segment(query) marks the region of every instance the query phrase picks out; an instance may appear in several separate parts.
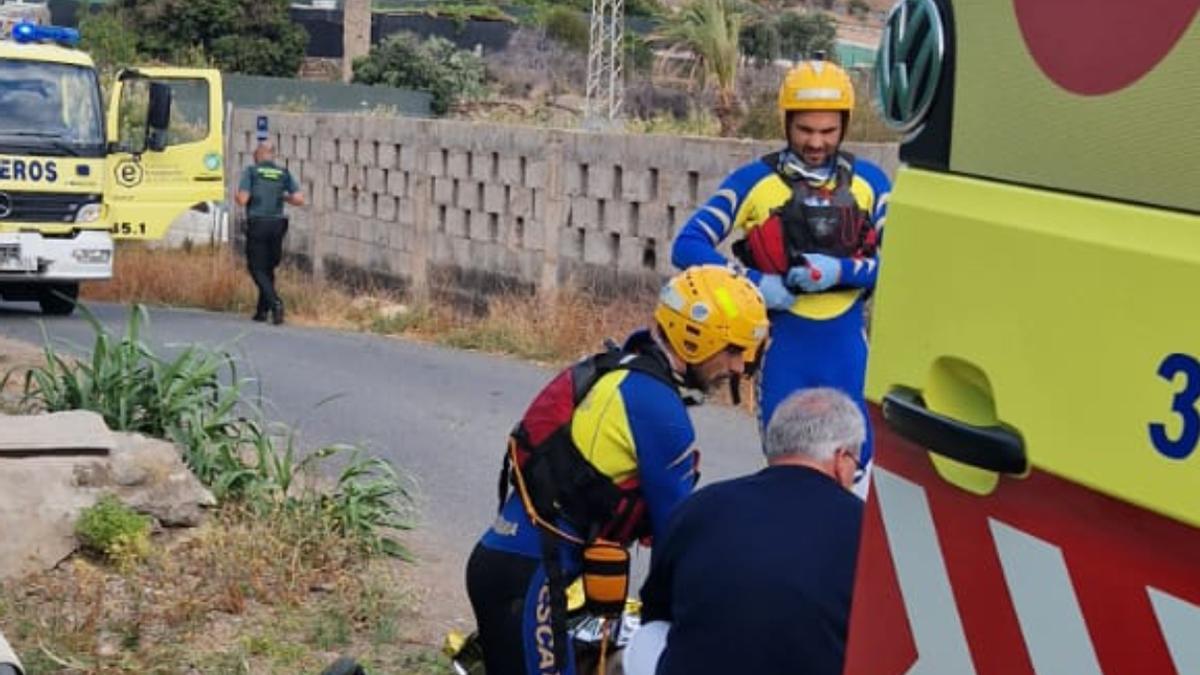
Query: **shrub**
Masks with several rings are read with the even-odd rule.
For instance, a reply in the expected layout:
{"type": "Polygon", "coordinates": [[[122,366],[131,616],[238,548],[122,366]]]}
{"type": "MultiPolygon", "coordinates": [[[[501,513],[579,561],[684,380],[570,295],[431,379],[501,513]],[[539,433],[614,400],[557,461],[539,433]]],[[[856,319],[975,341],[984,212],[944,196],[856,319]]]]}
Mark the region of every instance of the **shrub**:
{"type": "Polygon", "coordinates": [[[749,107],[741,122],[739,129],[739,136],[774,141],[783,141],[783,132],[777,102],[773,99],[765,97],[758,97],[749,107]]]}
{"type": "Polygon", "coordinates": [[[824,51],[829,59],[835,56],[837,24],[830,15],[823,13],[798,14],[793,12],[772,13],[760,8],[750,14],[750,19],[742,26],[739,36],[740,49],[744,55],[760,64],[779,58],[797,60],[810,57],[817,51],[824,51]]]}
{"type": "Polygon", "coordinates": [[[780,36],[774,21],[761,19],[743,25],[739,38],[739,42],[742,52],[748,57],[758,62],[769,62],[779,57],[781,40],[780,36]]]}
{"type": "Polygon", "coordinates": [[[627,0],[625,7],[628,16],[655,17],[661,16],[666,12],[665,7],[661,0],[627,0]]]}
{"type": "Polygon", "coordinates": [[[837,26],[833,18],[824,13],[798,14],[788,12],[782,15],[775,26],[780,38],[779,47],[781,56],[793,60],[810,57],[815,51],[824,51],[831,60],[835,54],[835,45],[837,26]]]}
{"type": "Polygon", "coordinates": [[[772,66],[758,68],[744,68],[739,75],[739,90],[743,92],[748,105],[737,132],[740,136],[781,142],[784,138],[777,106],[778,92],[782,77],[781,71],[772,66]]]}
{"type": "Polygon", "coordinates": [[[303,59],[308,37],[303,28],[290,20],[288,0],[257,0],[253,3],[242,0],[116,0],[107,4],[102,14],[109,13],[120,21],[129,35],[136,36],[138,51],[152,58],[172,62],[194,49],[204,53],[203,61],[211,60],[222,70],[251,74],[290,77],[296,74],[303,59]]]}
{"type": "MultiPolygon", "coordinates": [[[[628,17],[656,17],[661,16],[666,12],[662,0],[625,0],[625,12],[628,17]]],[[[544,8],[548,6],[559,6],[581,12],[590,12],[592,5],[592,0],[516,0],[516,4],[528,6],[535,8],[544,8]]]]}
{"type": "Polygon", "coordinates": [[[630,31],[624,34],[625,50],[625,64],[627,72],[636,75],[648,76],[652,71],[655,57],[653,48],[649,41],[634,32],[630,31]]]}
{"type": "Polygon", "coordinates": [[[536,99],[548,94],[553,95],[573,91],[582,92],[586,82],[587,66],[586,54],[569,48],[565,44],[549,38],[542,30],[523,27],[514,33],[506,49],[489,55],[487,66],[488,75],[496,84],[501,94],[536,99]]]}
{"type": "Polygon", "coordinates": [[[122,564],[133,562],[145,556],[149,549],[150,518],[135,512],[111,495],[104,495],[94,506],[84,509],[75,526],[76,535],[85,548],[122,564]]]}
{"type": "Polygon", "coordinates": [[[81,47],[90,54],[103,77],[105,87],[118,68],[135,64],[139,58],[137,35],[127,29],[127,19],[118,11],[94,13],[87,13],[80,21],[81,47]]]}
{"type": "Polygon", "coordinates": [[[682,118],[663,114],[642,118],[631,119],[626,124],[626,130],[631,133],[661,134],[676,136],[693,136],[714,137],[720,134],[720,125],[716,118],[706,110],[697,108],[682,118]]]}
{"type": "Polygon", "coordinates": [[[470,52],[457,49],[450,41],[437,37],[422,41],[415,35],[408,33],[398,33],[371,50],[368,56],[356,59],[353,66],[354,82],[427,91],[433,95],[432,108],[437,115],[445,114],[455,102],[465,99],[480,98],[484,93],[484,66],[481,58],[470,52]]]}
{"type": "Polygon", "coordinates": [[[588,51],[590,38],[590,30],[588,22],[581,13],[568,7],[556,6],[549,9],[540,15],[539,21],[547,36],[564,44],[578,51],[588,51]]]}
{"type": "Polygon", "coordinates": [[[684,120],[692,113],[694,96],[686,91],[675,88],[655,85],[647,79],[627,86],[625,100],[625,111],[633,118],[644,119],[672,117],[677,120],[684,120]]]}

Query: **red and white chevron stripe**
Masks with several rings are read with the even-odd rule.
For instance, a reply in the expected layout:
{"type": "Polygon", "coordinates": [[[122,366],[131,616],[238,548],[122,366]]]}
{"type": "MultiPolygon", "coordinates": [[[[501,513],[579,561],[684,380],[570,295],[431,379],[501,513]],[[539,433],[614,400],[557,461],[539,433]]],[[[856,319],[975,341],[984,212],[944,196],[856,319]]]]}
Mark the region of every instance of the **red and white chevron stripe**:
{"type": "Polygon", "coordinates": [[[1159,673],[1200,674],[1200,530],[1037,470],[1024,479],[1003,478],[991,496],[979,497],[955,488],[938,477],[924,451],[889,434],[882,420],[876,417],[877,461],[865,523],[851,623],[846,673],[878,675],[1014,675],[1155,674],[1159,673]]]}

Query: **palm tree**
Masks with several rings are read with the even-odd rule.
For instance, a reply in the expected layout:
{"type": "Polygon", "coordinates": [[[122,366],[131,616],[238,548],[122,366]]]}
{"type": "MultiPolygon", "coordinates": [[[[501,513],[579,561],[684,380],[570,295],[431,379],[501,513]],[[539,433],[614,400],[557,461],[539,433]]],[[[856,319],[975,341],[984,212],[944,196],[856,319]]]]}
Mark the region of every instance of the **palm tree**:
{"type": "Polygon", "coordinates": [[[743,17],[737,10],[737,0],[690,0],[680,11],[666,18],[663,26],[656,35],[657,39],[673,47],[686,49],[692,53],[696,67],[693,73],[702,88],[712,83],[716,94],[714,112],[720,124],[721,136],[735,135],[738,110],[737,75],[740,56],[739,37],[743,17]]]}

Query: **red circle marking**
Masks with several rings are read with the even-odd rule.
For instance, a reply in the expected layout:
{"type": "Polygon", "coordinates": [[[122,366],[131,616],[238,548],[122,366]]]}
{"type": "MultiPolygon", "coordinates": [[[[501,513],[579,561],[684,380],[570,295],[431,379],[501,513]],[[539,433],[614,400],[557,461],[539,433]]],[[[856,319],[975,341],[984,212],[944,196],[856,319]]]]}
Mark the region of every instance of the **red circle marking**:
{"type": "Polygon", "coordinates": [[[1191,25],[1200,7],[1200,0],[1142,0],[1136,4],[1125,0],[1013,0],[1018,22],[1028,49],[1041,70],[1060,87],[1081,95],[1103,95],[1125,88],[1153,69],[1172,49],[1191,25]]]}

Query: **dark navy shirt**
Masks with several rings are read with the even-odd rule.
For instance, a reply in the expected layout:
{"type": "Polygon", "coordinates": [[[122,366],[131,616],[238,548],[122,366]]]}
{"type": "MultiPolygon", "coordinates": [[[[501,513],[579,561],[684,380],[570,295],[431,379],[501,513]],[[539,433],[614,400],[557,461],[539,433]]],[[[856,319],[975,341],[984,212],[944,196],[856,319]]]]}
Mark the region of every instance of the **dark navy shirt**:
{"type": "Polygon", "coordinates": [[[693,675],[742,673],[794,675],[811,674],[841,675],[863,506],[862,501],[827,476],[807,467],[777,466],[743,478],[713,484],[696,493],[678,508],[653,550],[650,573],[641,591],[643,622],[666,620],[673,624],[656,675],[693,675]]]}

